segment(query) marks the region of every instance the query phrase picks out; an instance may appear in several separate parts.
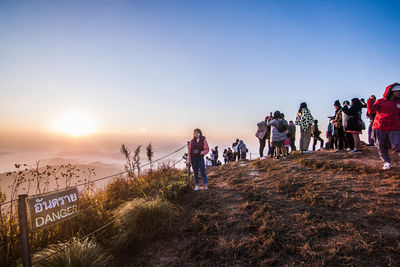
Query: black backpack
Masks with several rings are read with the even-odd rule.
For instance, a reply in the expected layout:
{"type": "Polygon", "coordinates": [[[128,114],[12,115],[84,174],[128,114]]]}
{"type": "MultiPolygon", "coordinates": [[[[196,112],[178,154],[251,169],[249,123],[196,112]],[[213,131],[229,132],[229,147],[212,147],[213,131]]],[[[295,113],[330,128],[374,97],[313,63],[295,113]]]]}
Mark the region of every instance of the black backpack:
{"type": "Polygon", "coordinates": [[[286,120],[283,119],[279,121],[279,124],[277,128],[279,132],[286,132],[284,131],[288,130],[288,124],[286,120]]]}

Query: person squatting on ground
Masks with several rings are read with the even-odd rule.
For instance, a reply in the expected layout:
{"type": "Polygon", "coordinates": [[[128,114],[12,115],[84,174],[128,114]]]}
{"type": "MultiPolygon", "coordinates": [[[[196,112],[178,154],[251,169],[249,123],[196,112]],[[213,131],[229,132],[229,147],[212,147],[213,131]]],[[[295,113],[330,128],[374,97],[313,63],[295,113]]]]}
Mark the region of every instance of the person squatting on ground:
{"type": "Polygon", "coordinates": [[[282,117],[281,119],[281,115],[279,111],[275,111],[273,117],[271,116],[268,118],[267,123],[268,126],[271,126],[271,138],[270,136],[271,144],[272,156],[274,155],[275,159],[279,159],[281,153],[284,153],[284,141],[287,137],[288,123],[282,117]]]}
{"type": "Polygon", "coordinates": [[[303,102],[303,104],[302,102],[298,111],[295,123],[300,126],[300,149],[302,153],[307,153],[311,138],[311,126],[313,123],[314,119],[310,111],[307,107],[307,104],[303,102]]]}
{"type": "Polygon", "coordinates": [[[374,132],[375,144],[378,149],[379,154],[384,164],[383,169],[387,170],[391,168],[391,163],[388,151],[389,148],[393,148],[400,159],[400,83],[395,83],[387,86],[382,98],[375,101],[371,95],[367,102],[367,109],[369,114],[374,114],[375,116],[372,128],[374,132]]]}
{"type": "Polygon", "coordinates": [[[259,152],[260,158],[263,158],[264,156],[264,149],[266,145],[267,141],[268,143],[268,156],[270,153],[270,140],[269,142],[271,127],[267,125],[268,116],[267,116],[264,121],[259,122],[257,125],[258,128],[256,134],[254,135],[258,138],[259,142],[259,152]]]}
{"type": "Polygon", "coordinates": [[[188,151],[189,151],[187,163],[189,168],[191,164],[193,170],[195,183],[195,191],[199,190],[199,182],[198,175],[199,169],[203,180],[204,188],[206,191],[208,188],[208,181],[205,168],[204,156],[209,153],[209,147],[207,142],[200,129],[195,129],[193,133],[193,139],[189,143],[188,151]]]}
{"type": "Polygon", "coordinates": [[[311,128],[311,131],[313,139],[313,150],[314,152],[318,141],[320,141],[320,149],[323,148],[324,144],[324,142],[322,138],[320,137],[321,133],[318,126],[318,120],[314,120],[314,123],[311,128]]]}

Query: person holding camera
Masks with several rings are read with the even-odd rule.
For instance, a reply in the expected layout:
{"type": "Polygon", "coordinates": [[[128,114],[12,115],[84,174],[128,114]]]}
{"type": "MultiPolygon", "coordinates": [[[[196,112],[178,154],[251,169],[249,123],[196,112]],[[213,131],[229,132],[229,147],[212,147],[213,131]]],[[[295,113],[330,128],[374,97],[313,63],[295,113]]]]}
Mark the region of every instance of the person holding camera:
{"type": "Polygon", "coordinates": [[[209,153],[209,147],[205,137],[203,135],[201,130],[197,128],[193,133],[193,139],[189,142],[188,151],[189,150],[187,163],[188,167],[192,166],[193,171],[194,175],[195,185],[195,191],[199,191],[199,182],[198,175],[199,169],[201,174],[205,190],[209,189],[208,188],[208,181],[206,173],[205,166],[204,156],[209,153]]]}

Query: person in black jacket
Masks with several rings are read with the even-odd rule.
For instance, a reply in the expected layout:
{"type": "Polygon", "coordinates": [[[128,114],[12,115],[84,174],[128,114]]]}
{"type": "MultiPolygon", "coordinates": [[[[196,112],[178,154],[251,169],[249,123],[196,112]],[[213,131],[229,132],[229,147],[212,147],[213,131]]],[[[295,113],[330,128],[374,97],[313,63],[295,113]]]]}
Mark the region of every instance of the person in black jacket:
{"type": "Polygon", "coordinates": [[[361,112],[363,105],[359,99],[354,97],[351,101],[351,105],[350,109],[348,106],[343,107],[343,112],[348,115],[349,119],[347,124],[346,131],[347,133],[351,133],[354,141],[354,150],[350,151],[352,152],[360,152],[361,150],[361,144],[359,134],[362,134],[363,127],[362,126],[363,123],[361,119],[361,112]]]}
{"type": "Polygon", "coordinates": [[[318,141],[320,141],[320,149],[323,148],[324,142],[322,138],[320,137],[321,131],[319,129],[318,124],[318,120],[314,120],[314,124],[312,125],[311,132],[313,139],[313,150],[314,152],[318,141]]]}

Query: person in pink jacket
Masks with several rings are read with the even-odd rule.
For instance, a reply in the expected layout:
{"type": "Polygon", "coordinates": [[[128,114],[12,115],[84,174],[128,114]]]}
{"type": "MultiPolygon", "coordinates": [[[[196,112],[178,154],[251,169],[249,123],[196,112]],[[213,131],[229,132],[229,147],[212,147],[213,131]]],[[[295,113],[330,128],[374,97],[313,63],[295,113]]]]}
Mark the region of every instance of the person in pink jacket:
{"type": "Polygon", "coordinates": [[[388,151],[389,148],[393,148],[399,157],[400,158],[400,83],[395,83],[386,87],[386,89],[382,99],[375,100],[372,95],[367,102],[367,109],[369,114],[375,114],[375,118],[372,126],[375,136],[375,144],[378,149],[380,157],[384,162],[383,170],[387,170],[391,168],[391,163],[388,151]]]}
{"type": "Polygon", "coordinates": [[[198,175],[199,169],[203,180],[204,188],[206,191],[208,188],[208,181],[206,173],[205,166],[204,156],[209,153],[209,147],[207,142],[200,129],[195,129],[193,135],[193,139],[189,142],[188,151],[189,150],[187,162],[189,168],[191,164],[194,173],[195,187],[195,191],[199,191],[199,182],[198,175]]]}

